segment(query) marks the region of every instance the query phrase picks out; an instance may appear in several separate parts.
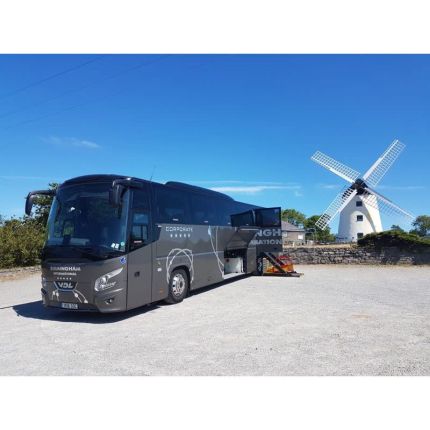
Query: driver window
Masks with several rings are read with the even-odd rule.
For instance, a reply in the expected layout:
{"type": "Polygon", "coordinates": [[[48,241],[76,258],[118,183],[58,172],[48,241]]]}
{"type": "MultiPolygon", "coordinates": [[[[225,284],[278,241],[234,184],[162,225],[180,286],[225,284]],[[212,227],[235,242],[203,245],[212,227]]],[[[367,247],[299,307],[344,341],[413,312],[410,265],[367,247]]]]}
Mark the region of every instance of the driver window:
{"type": "Polygon", "coordinates": [[[134,190],[134,193],[132,209],[132,222],[130,234],[130,251],[141,247],[149,243],[149,215],[148,194],[142,190],[134,190]]]}
{"type": "Polygon", "coordinates": [[[140,213],[133,212],[133,220],[131,232],[131,236],[130,241],[132,250],[144,245],[148,243],[148,214],[144,212],[140,213]]]}

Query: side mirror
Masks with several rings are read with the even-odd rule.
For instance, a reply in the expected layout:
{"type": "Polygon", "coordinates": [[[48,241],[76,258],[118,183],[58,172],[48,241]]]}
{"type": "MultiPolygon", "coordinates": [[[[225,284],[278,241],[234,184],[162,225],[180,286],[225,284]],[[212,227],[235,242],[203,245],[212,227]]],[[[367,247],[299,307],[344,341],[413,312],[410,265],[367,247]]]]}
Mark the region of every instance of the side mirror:
{"type": "Polygon", "coordinates": [[[119,207],[121,204],[121,200],[124,189],[123,185],[118,184],[114,184],[109,192],[109,201],[111,205],[115,207],[119,207]]]}
{"type": "Polygon", "coordinates": [[[57,193],[56,192],[55,190],[40,190],[36,191],[33,191],[28,194],[26,199],[25,210],[26,215],[29,216],[31,213],[32,208],[35,200],[38,195],[46,195],[53,196],[57,193]]]}
{"type": "Polygon", "coordinates": [[[36,195],[29,193],[26,199],[25,208],[25,214],[28,216],[30,216],[32,208],[34,204],[34,202],[36,195]]]}

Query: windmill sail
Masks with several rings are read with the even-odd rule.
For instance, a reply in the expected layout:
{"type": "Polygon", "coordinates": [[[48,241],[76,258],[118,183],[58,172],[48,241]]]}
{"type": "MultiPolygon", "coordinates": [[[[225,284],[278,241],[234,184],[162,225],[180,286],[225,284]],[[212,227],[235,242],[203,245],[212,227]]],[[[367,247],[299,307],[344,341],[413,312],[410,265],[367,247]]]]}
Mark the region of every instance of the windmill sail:
{"type": "Polygon", "coordinates": [[[344,179],[350,183],[352,183],[359,177],[360,173],[349,167],[326,155],[319,151],[318,151],[310,158],[315,162],[344,179]]]}
{"type": "Polygon", "coordinates": [[[368,186],[375,187],[379,183],[382,178],[393,164],[396,160],[402,151],[406,146],[398,140],[395,140],[377,160],[363,176],[363,179],[368,186]]]}
{"type": "Polygon", "coordinates": [[[395,204],[390,200],[374,190],[368,187],[369,192],[364,195],[363,198],[365,204],[380,210],[388,215],[394,215],[406,217],[412,220],[415,218],[414,215],[404,210],[395,204]]]}
{"type": "Polygon", "coordinates": [[[318,220],[315,225],[321,229],[325,229],[330,222],[354,197],[358,192],[354,189],[348,187],[339,193],[332,202],[323,214],[318,220]]]}

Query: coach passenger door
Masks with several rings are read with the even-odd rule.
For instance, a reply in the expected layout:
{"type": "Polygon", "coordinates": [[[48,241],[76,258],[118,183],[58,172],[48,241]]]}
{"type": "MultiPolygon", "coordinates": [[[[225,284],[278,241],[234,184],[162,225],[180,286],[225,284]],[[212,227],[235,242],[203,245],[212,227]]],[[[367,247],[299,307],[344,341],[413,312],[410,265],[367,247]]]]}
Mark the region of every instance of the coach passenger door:
{"type": "Polygon", "coordinates": [[[153,234],[151,226],[151,217],[149,197],[149,187],[145,183],[143,189],[134,189],[133,191],[130,215],[129,244],[128,267],[128,280],[127,309],[131,309],[151,302],[152,280],[152,260],[153,234]]]}

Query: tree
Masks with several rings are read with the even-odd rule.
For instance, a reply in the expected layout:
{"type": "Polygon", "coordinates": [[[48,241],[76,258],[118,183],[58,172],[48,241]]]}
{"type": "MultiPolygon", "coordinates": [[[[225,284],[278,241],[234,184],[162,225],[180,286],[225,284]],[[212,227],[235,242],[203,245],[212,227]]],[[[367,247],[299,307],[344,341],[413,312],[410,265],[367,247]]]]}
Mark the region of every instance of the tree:
{"type": "Polygon", "coordinates": [[[395,231],[403,232],[404,230],[398,225],[394,225],[394,224],[392,225],[390,230],[395,231]]]}
{"type": "Polygon", "coordinates": [[[410,233],[415,234],[419,236],[426,236],[430,235],[430,216],[426,215],[419,215],[412,224],[414,228],[414,229],[410,231],[410,233]]]}
{"type": "Polygon", "coordinates": [[[316,227],[316,223],[320,217],[320,215],[313,215],[305,220],[304,226],[307,230],[313,232],[309,235],[318,242],[335,242],[335,235],[331,234],[330,229],[328,226],[323,230],[316,227]]]}
{"type": "Polygon", "coordinates": [[[306,215],[294,209],[284,209],[282,212],[282,217],[281,215],[282,220],[286,221],[298,227],[304,227],[304,226],[306,219],[306,215]]]}
{"type": "MultiPolygon", "coordinates": [[[[17,218],[13,217],[7,220],[0,216],[0,267],[7,267],[25,266],[38,264],[45,237],[46,224],[51,205],[53,200],[52,196],[38,196],[34,202],[34,211],[32,216],[25,216],[21,218],[17,218]]],[[[49,184],[50,189],[57,189],[58,183],[49,184]]]]}

